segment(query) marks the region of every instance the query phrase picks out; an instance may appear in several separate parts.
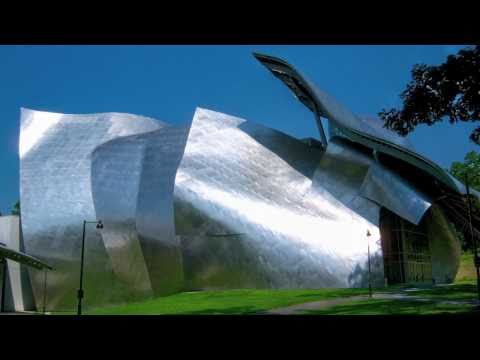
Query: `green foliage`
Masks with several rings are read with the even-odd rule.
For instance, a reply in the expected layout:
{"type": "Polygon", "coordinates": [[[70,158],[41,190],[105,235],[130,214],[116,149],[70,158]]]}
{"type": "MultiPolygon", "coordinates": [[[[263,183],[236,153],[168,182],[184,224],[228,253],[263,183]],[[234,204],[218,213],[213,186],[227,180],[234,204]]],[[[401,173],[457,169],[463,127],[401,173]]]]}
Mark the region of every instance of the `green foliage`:
{"type": "Polygon", "coordinates": [[[464,252],[461,257],[460,266],[455,279],[456,282],[462,281],[466,281],[475,280],[476,278],[476,270],[474,264],[474,256],[472,252],[464,252]]]}
{"type": "Polygon", "coordinates": [[[469,151],[464,158],[464,162],[454,162],[451,164],[450,173],[456,178],[462,182],[465,182],[465,174],[468,174],[468,179],[470,187],[480,192],[480,153],[473,151],[469,151]]]}
{"type": "MultiPolygon", "coordinates": [[[[474,151],[470,151],[465,156],[463,162],[453,162],[449,170],[450,174],[463,183],[465,183],[465,175],[468,174],[468,180],[470,188],[480,191],[480,153],[474,151]]],[[[471,249],[472,245],[470,243],[470,235],[467,228],[462,229],[467,232],[464,233],[459,229],[457,225],[453,224],[456,231],[456,236],[460,239],[463,249],[466,250],[471,249]]],[[[472,196],[471,198],[472,202],[472,213],[478,216],[480,213],[480,203],[476,197],[472,196]]]]}
{"type": "Polygon", "coordinates": [[[20,216],[20,201],[17,201],[13,207],[13,208],[11,212],[12,215],[15,215],[20,216]]]}
{"type": "Polygon", "coordinates": [[[137,314],[151,315],[156,314],[241,314],[246,315],[306,302],[349,296],[369,294],[367,289],[347,289],[319,289],[315,290],[299,289],[284,289],[247,289],[216,291],[209,291],[187,292],[129,304],[95,309],[85,312],[92,315],[137,314]]]}
{"type": "MultiPolygon", "coordinates": [[[[383,109],[378,115],[385,121],[385,127],[389,128],[404,136],[414,130],[417,125],[422,124],[430,125],[448,118],[451,124],[460,121],[468,122],[480,120],[480,46],[477,46],[460,50],[457,55],[450,55],[445,62],[437,66],[430,66],[423,64],[416,64],[411,71],[412,79],[400,96],[403,101],[402,109],[383,109]]],[[[470,139],[480,145],[480,126],[470,135],[470,139]]]]}

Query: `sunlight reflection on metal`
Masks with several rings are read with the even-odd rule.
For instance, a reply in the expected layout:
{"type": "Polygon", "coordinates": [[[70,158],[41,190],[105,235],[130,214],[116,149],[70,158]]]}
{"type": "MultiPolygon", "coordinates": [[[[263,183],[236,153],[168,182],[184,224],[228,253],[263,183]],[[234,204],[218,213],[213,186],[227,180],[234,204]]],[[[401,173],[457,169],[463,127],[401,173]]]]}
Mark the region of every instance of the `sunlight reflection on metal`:
{"type": "MultiPolygon", "coordinates": [[[[42,136],[25,142],[21,140],[19,151],[22,155],[20,165],[20,186],[22,227],[26,252],[53,266],[55,270],[49,275],[47,309],[58,308],[68,309],[74,307],[79,268],[80,250],[83,220],[96,218],[91,189],[91,155],[96,147],[116,137],[155,130],[161,127],[161,123],[152,119],[128,114],[112,113],[85,115],[67,115],[22,109],[20,139],[25,139],[23,130],[28,131],[33,121],[46,121],[50,126],[42,128],[42,136]]],[[[130,292],[113,274],[111,264],[99,231],[89,231],[86,238],[85,288],[88,298],[84,299],[88,303],[107,303],[130,292]]],[[[36,271],[30,271],[36,304],[41,304],[43,300],[43,273],[36,271]]]]}
{"type": "MultiPolygon", "coordinates": [[[[193,279],[187,279],[198,287],[261,286],[266,283],[276,287],[355,286],[348,279],[356,266],[365,267],[366,261],[364,230],[369,227],[375,239],[379,239],[378,225],[370,223],[339,202],[318,184],[319,191],[311,192],[312,180],[293,168],[310,157],[312,164],[305,167],[313,168],[323,154],[318,150],[315,157],[307,156],[314,150],[297,140],[271,129],[263,128],[262,146],[248,133],[251,128],[244,126],[246,120],[203,109],[196,110],[184,155],[177,176],[175,191],[177,226],[177,234],[182,237],[188,254],[186,275],[192,274],[193,279]],[[268,149],[276,146],[264,146],[270,140],[285,144],[295,142],[297,158],[290,158],[288,164],[277,154],[268,149]],[[244,234],[235,244],[227,243],[218,251],[219,244],[208,238],[207,234],[220,230],[227,232],[244,234]],[[235,282],[230,282],[232,262],[244,263],[249,261],[253,264],[249,269],[241,268],[235,282]],[[202,218],[201,226],[193,227],[189,222],[189,218],[202,218]],[[222,285],[218,278],[226,280],[222,285]],[[212,247],[210,252],[205,248],[212,247]]],[[[257,135],[260,126],[255,123],[257,135]]],[[[371,251],[381,251],[378,246],[371,251]]]]}

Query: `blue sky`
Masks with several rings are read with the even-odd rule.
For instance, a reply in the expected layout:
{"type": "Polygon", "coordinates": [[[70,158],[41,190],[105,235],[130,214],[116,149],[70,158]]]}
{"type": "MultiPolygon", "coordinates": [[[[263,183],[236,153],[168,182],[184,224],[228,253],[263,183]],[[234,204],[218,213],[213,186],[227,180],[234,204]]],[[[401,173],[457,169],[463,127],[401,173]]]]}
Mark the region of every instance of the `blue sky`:
{"type": "MultiPolygon", "coordinates": [[[[248,119],[298,137],[318,137],[313,116],[302,104],[295,100],[287,88],[262,67],[250,54],[254,51],[282,57],[358,115],[375,115],[384,107],[399,105],[399,95],[409,80],[411,67],[416,63],[439,64],[451,53],[457,52],[463,46],[260,46],[218,46],[0,46],[0,211],[7,214],[19,196],[19,174],[18,141],[20,107],[63,113],[127,112],[152,117],[175,124],[187,123],[191,118],[197,105],[248,119]]],[[[418,151],[444,167],[448,167],[452,161],[462,160],[467,151],[480,149],[467,139],[475,124],[455,124],[441,123],[432,127],[420,126],[409,137],[418,151]]]]}

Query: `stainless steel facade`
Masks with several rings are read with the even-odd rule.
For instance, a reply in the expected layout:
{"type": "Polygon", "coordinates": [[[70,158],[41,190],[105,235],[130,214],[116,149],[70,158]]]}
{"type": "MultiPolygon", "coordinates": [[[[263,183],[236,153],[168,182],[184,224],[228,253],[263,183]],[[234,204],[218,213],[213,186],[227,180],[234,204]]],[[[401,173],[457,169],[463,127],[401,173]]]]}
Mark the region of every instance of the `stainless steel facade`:
{"type": "MultiPolygon", "coordinates": [[[[302,77],[289,65],[276,59],[258,56],[263,63],[282,74],[282,79],[317,116],[321,146],[315,146],[272,129],[232,116],[198,107],[190,126],[176,127],[145,117],[118,113],[83,115],[66,115],[22,109],[20,142],[22,225],[26,251],[56,268],[49,277],[47,309],[73,309],[78,283],[82,220],[102,219],[104,229],[87,228],[86,245],[85,304],[93,306],[173,293],[184,290],[234,288],[304,288],[365,286],[367,279],[367,244],[372,255],[374,279],[378,286],[384,282],[379,216],[381,207],[416,225],[427,215],[443,232],[432,253],[433,275],[439,282],[454,277],[458,266],[457,242],[440,208],[432,208],[435,198],[409,178],[380,160],[384,153],[426,171],[452,190],[461,193],[459,186],[430,161],[424,162],[406,141],[382,128],[373,120],[358,118],[302,77]],[[330,123],[330,140],[325,139],[320,117],[326,117],[330,123]]],[[[43,300],[43,279],[32,270],[30,276],[37,307],[43,300]]]]}
{"type": "MultiPolygon", "coordinates": [[[[47,304],[49,309],[72,309],[76,301],[76,291],[78,287],[80,250],[83,220],[92,220],[97,218],[92,195],[91,167],[93,151],[100,145],[115,138],[159,129],[163,124],[152,119],[131,115],[114,113],[90,115],[67,115],[22,109],[20,127],[19,153],[20,157],[20,186],[22,227],[26,252],[44,260],[54,268],[49,277],[47,287],[47,304]]],[[[88,294],[86,300],[94,304],[103,304],[124,298],[131,299],[131,290],[114,275],[113,267],[100,233],[94,228],[87,228],[86,241],[85,292],[88,294]]],[[[43,274],[33,271],[30,272],[35,300],[38,306],[43,300],[43,274]]]]}
{"type": "Polygon", "coordinates": [[[186,282],[193,288],[256,287],[337,287],[356,286],[356,279],[350,277],[356,267],[366,270],[367,230],[372,234],[371,253],[380,253],[378,227],[357,214],[339,201],[318,183],[313,187],[312,177],[322,153],[295,139],[271,129],[234,117],[203,109],[197,109],[190,131],[185,152],[176,177],[175,190],[177,233],[181,238],[184,251],[186,282]]]}
{"type": "Polygon", "coordinates": [[[92,186],[96,216],[104,222],[102,237],[104,245],[112,263],[114,273],[135,295],[142,296],[169,294],[183,289],[183,270],[180,244],[175,232],[173,195],[176,171],[184,151],[188,129],[165,126],[160,129],[143,134],[117,138],[100,146],[94,151],[92,159],[92,186]]]}

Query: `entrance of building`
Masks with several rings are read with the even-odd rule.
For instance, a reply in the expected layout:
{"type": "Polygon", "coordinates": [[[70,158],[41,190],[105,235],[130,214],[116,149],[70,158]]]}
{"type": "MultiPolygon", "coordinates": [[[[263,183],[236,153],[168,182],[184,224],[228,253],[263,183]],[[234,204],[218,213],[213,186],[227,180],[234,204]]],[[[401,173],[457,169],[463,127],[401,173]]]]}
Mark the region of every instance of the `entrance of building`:
{"type": "Polygon", "coordinates": [[[385,275],[389,284],[404,283],[426,283],[432,281],[432,268],[428,237],[424,219],[417,226],[403,219],[387,209],[382,208],[380,214],[380,229],[384,262],[385,275]]]}

